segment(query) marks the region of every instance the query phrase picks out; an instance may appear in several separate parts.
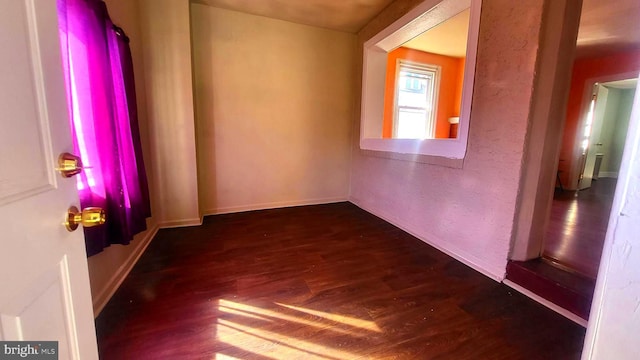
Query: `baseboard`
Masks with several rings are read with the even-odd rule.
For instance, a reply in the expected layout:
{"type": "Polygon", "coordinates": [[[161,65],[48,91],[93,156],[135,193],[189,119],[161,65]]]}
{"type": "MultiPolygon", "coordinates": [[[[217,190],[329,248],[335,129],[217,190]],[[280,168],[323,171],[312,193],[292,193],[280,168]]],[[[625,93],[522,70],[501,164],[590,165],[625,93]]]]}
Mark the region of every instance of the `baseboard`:
{"type": "Polygon", "coordinates": [[[131,252],[129,257],[118,269],[111,277],[107,284],[93,299],[93,303],[94,317],[97,317],[103,309],[137,262],[140,257],[144,252],[159,229],[159,225],[155,224],[148,229],[143,237],[135,240],[137,247],[131,252]]]}
{"type": "Polygon", "coordinates": [[[525,288],[507,279],[504,279],[503,283],[508,286],[557,313],[578,324],[586,328],[587,327],[588,321],[573,313],[545,299],[525,288]]]}
{"type": "Polygon", "coordinates": [[[259,210],[290,207],[298,206],[315,205],[349,201],[346,197],[331,197],[333,198],[309,199],[311,200],[292,201],[278,202],[255,204],[236,206],[218,208],[214,209],[208,209],[204,211],[204,215],[212,215],[232,213],[259,210]]]}
{"type": "Polygon", "coordinates": [[[202,217],[197,218],[188,219],[180,220],[167,221],[159,222],[158,224],[159,228],[171,228],[182,227],[197,226],[202,225],[202,217]]]}
{"type": "MultiPolygon", "coordinates": [[[[491,266],[473,255],[463,250],[453,246],[444,247],[432,240],[438,238],[429,234],[426,238],[413,230],[411,225],[395,219],[388,214],[372,209],[358,201],[354,199],[350,199],[349,201],[360,208],[394,225],[431,246],[477,271],[494,280],[500,283],[505,277],[506,262],[504,268],[497,269],[491,266]]],[[[444,244],[444,241],[439,242],[444,244]]]]}
{"type": "Polygon", "coordinates": [[[618,178],[618,172],[614,172],[600,171],[598,175],[599,178],[618,178]]]}

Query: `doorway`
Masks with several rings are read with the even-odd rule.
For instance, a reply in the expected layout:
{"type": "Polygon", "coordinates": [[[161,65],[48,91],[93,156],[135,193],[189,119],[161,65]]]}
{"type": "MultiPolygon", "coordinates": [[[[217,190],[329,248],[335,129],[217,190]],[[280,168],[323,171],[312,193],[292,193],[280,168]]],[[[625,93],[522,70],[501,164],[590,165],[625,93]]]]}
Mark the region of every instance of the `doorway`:
{"type": "MultiPolygon", "coordinates": [[[[522,292],[571,319],[586,326],[595,286],[595,280],[576,271],[545,251],[546,232],[552,227],[550,215],[554,201],[554,187],[564,190],[563,195],[567,197],[564,211],[555,211],[563,215],[555,225],[575,224],[577,219],[585,220],[590,217],[580,211],[580,201],[587,197],[587,191],[578,191],[578,201],[570,203],[578,188],[578,180],[584,172],[587,160],[580,146],[585,132],[584,122],[593,96],[593,84],[638,77],[640,69],[640,33],[628,31],[638,22],[634,15],[640,7],[638,0],[620,0],[605,3],[594,0],[585,1],[581,8],[574,54],[564,50],[572,48],[568,41],[559,46],[560,51],[549,54],[549,61],[541,68],[551,71],[554,63],[563,68],[555,70],[552,87],[541,81],[541,91],[536,103],[546,105],[545,100],[550,98],[556,101],[532,121],[523,169],[512,243],[504,283],[522,292]],[[574,57],[571,67],[567,69],[562,61],[569,56],[574,57]],[[570,80],[565,79],[562,74],[570,74],[570,80]]],[[[596,165],[595,154],[600,153],[598,175],[600,179],[592,182],[593,186],[584,186],[588,180],[582,181],[582,186],[598,198],[604,197],[595,189],[606,182],[616,182],[613,173],[609,179],[602,166],[607,156],[604,151],[593,150],[592,165],[585,175],[593,177],[596,165]]],[[[574,36],[575,18],[567,16],[563,25],[555,28],[568,31],[564,39],[574,36]]],[[[557,231],[564,236],[571,233],[578,240],[580,227],[569,228],[561,227],[557,231]]],[[[558,242],[558,249],[580,248],[582,244],[576,240],[573,244],[558,242]]],[[[602,206],[602,222],[604,231],[609,213],[602,206]]],[[[554,14],[561,14],[563,9],[555,9],[554,14]]],[[[610,186],[612,192],[616,184],[610,186]]],[[[598,254],[595,261],[599,262],[598,254]]]]}
{"type": "MultiPolygon", "coordinates": [[[[581,88],[573,91],[581,92],[585,88],[581,114],[575,114],[582,119],[570,135],[576,139],[575,146],[580,148],[579,156],[574,157],[576,165],[581,166],[572,181],[566,181],[564,186],[559,172],[554,193],[552,183],[544,186],[554,196],[545,214],[545,225],[540,228],[542,233],[537,254],[522,260],[513,259],[508,263],[505,283],[526,294],[578,323],[586,326],[590,310],[616,184],[616,180],[620,166],[637,80],[617,80],[628,78],[630,74],[585,79],[581,88]]],[[[559,169],[563,169],[563,159],[561,155],[559,169]]]]}
{"type": "Polygon", "coordinates": [[[556,188],[544,240],[543,257],[567,269],[594,280],[597,276],[605,236],[626,137],[634,95],[637,87],[637,79],[633,78],[593,84],[593,90],[583,128],[578,130],[577,136],[582,137],[578,143],[581,153],[581,168],[576,191],[565,191],[561,185],[556,188]]]}

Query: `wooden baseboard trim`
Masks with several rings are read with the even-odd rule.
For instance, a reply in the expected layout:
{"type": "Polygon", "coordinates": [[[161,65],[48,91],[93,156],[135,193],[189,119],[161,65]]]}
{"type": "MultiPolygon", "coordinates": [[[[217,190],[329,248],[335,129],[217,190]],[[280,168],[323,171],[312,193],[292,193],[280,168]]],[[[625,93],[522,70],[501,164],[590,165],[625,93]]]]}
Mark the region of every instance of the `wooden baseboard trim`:
{"type": "Polygon", "coordinates": [[[618,178],[618,172],[612,172],[600,171],[599,174],[599,178],[618,178]]]}
{"type": "Polygon", "coordinates": [[[202,225],[202,217],[198,217],[200,218],[195,218],[182,220],[166,221],[158,223],[159,228],[173,228],[182,227],[197,226],[202,225]]]}
{"type": "Polygon", "coordinates": [[[159,230],[159,226],[155,224],[148,229],[143,237],[135,240],[137,242],[137,246],[131,253],[129,257],[118,269],[111,277],[107,285],[98,294],[93,300],[94,317],[97,317],[117,290],[148,246],[153,238],[159,230]]]}

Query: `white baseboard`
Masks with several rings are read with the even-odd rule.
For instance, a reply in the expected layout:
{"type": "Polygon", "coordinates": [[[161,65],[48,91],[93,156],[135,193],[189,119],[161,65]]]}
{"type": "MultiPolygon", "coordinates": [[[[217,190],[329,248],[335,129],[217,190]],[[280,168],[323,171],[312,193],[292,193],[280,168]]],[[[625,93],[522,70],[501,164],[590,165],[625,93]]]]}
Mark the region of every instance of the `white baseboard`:
{"type": "Polygon", "coordinates": [[[290,207],[311,205],[328,204],[330,203],[345,202],[349,200],[345,197],[331,197],[333,198],[309,199],[311,200],[292,201],[278,202],[255,204],[226,207],[211,209],[204,210],[204,215],[209,215],[224,214],[258,210],[290,207]]]}
{"type": "Polygon", "coordinates": [[[140,257],[144,252],[160,227],[156,224],[150,227],[142,238],[135,239],[136,247],[131,252],[128,259],[121,264],[117,271],[113,273],[107,284],[93,299],[93,303],[94,317],[97,317],[120,286],[140,257]]]}
{"type": "Polygon", "coordinates": [[[159,222],[158,224],[159,228],[173,228],[182,227],[197,226],[202,225],[202,217],[197,218],[188,219],[180,220],[167,221],[159,222]]]}
{"type": "Polygon", "coordinates": [[[600,171],[598,175],[599,178],[618,178],[618,172],[614,172],[600,171]]]}
{"type": "Polygon", "coordinates": [[[528,297],[537,302],[561,315],[574,322],[586,328],[588,323],[588,321],[573,313],[545,299],[525,288],[507,279],[502,282],[508,286],[528,297]]]}
{"type": "Polygon", "coordinates": [[[360,208],[394,225],[440,251],[457,260],[488,277],[500,283],[505,278],[506,260],[504,268],[499,269],[486,263],[482,260],[467,252],[459,248],[449,245],[446,247],[439,244],[447,243],[443,241],[435,242],[433,240],[438,238],[429,234],[426,238],[412,229],[412,225],[403,222],[399,220],[394,219],[391,215],[372,209],[358,201],[354,199],[350,199],[349,201],[360,208]]]}

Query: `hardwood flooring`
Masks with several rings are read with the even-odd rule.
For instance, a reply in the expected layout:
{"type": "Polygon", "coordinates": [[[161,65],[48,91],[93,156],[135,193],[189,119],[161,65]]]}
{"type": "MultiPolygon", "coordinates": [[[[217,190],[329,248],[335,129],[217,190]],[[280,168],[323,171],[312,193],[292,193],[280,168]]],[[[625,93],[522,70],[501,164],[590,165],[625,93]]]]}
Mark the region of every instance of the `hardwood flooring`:
{"type": "Polygon", "coordinates": [[[546,232],[543,256],[585,276],[595,279],[597,275],[614,194],[617,179],[609,178],[601,178],[593,181],[591,187],[580,191],[577,196],[571,191],[557,192],[553,201],[549,225],[546,232]]]}
{"type": "Polygon", "coordinates": [[[161,230],[96,321],[101,359],[492,359],[578,359],[582,348],[585,329],[507,287],[484,276],[395,227],[349,203],[268,210],[207,217],[200,227],[161,230]]]}

